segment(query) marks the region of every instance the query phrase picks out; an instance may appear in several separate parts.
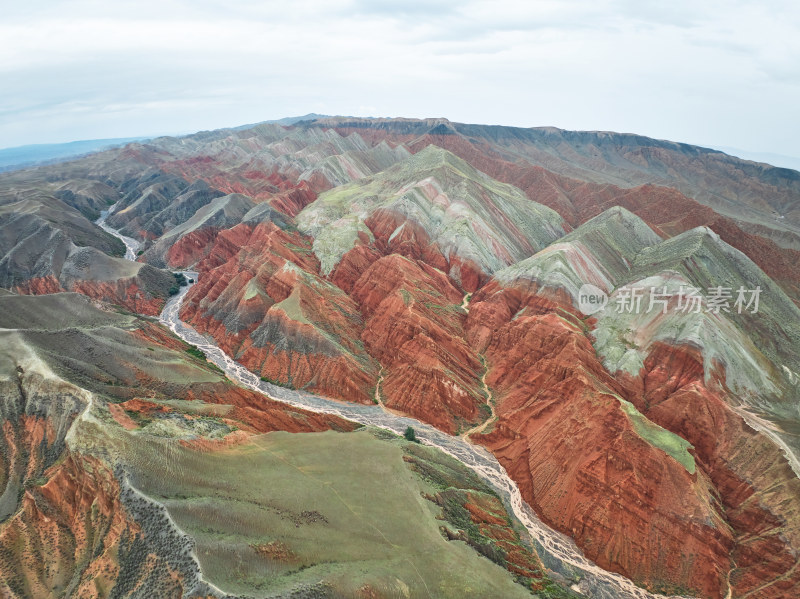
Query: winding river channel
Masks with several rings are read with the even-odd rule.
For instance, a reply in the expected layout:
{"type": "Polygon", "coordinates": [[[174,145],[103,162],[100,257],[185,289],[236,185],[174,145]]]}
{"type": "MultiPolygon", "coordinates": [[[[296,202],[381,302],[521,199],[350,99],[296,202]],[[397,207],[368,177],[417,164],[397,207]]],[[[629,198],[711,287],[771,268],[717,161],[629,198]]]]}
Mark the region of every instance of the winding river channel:
{"type": "Polygon", "coordinates": [[[120,234],[118,230],[112,228],[106,221],[108,217],[112,214],[117,205],[115,204],[106,209],[108,210],[101,211],[101,216],[95,222],[100,228],[121,240],[125,244],[126,250],[125,259],[132,261],[136,260],[136,253],[141,245],[140,242],[133,238],[120,234]]]}
{"type": "MultiPolygon", "coordinates": [[[[636,586],[627,578],[604,570],[585,558],[572,540],[546,526],[523,499],[517,486],[494,456],[488,451],[464,438],[449,435],[415,419],[390,413],[378,405],[364,405],[342,402],[300,391],[283,388],[261,381],[259,376],[237,363],[210,340],[182,321],[179,315],[182,302],[192,285],[183,288],[167,302],[160,316],[160,321],[184,341],[196,346],[233,381],[283,403],[314,412],[336,415],[365,425],[378,427],[402,434],[408,426],[413,427],[419,440],[452,456],[471,469],[495,489],[515,516],[526,529],[532,543],[548,568],[565,576],[572,585],[572,589],[588,597],[600,599],[661,599],[665,596],[648,592],[636,586]]],[[[105,223],[105,213],[98,222],[105,230],[121,239],[127,247],[126,258],[134,260],[140,242],[121,235],[105,223]]],[[[199,273],[187,271],[184,275],[196,282],[199,273]]]]}

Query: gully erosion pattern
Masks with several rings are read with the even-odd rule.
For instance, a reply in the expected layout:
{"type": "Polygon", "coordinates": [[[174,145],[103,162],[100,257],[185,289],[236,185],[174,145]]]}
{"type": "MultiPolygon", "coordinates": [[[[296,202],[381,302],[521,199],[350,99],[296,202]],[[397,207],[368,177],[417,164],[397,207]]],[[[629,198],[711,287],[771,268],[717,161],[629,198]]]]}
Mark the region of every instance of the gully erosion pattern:
{"type": "MultiPolygon", "coordinates": [[[[401,435],[409,425],[414,428],[418,439],[426,444],[437,448],[463,463],[491,485],[526,529],[532,542],[546,566],[574,581],[572,589],[594,599],[664,599],[665,596],[648,592],[638,587],[625,577],[603,570],[584,557],[573,541],[543,524],[522,497],[517,486],[492,454],[465,438],[451,436],[415,419],[396,415],[384,410],[382,406],[350,404],[299,391],[283,388],[261,381],[260,377],[238,364],[217,346],[201,335],[193,328],[180,320],[179,313],[183,299],[190,289],[191,285],[182,288],[179,294],[169,299],[160,316],[160,322],[186,342],[196,346],[235,383],[264,394],[270,398],[290,405],[319,413],[332,414],[369,426],[380,427],[401,435]]],[[[114,210],[113,206],[96,222],[106,231],[116,236],[126,244],[126,259],[135,260],[139,242],[123,235],[105,224],[105,218],[114,210]]],[[[186,271],[184,275],[195,282],[198,277],[198,272],[186,271]]]]}

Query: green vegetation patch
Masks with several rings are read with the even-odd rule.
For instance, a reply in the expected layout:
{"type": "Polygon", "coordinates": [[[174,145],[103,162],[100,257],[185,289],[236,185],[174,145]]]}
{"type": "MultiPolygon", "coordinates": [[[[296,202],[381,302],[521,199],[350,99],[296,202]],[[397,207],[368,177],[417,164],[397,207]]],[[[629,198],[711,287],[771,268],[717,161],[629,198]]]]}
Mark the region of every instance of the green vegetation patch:
{"type": "Polygon", "coordinates": [[[410,465],[411,469],[424,479],[437,490],[444,490],[448,488],[467,489],[476,490],[488,494],[494,494],[493,490],[474,472],[459,462],[439,451],[424,445],[417,444],[405,446],[406,455],[404,459],[410,465]]]}
{"type": "Polygon", "coordinates": [[[411,426],[407,427],[404,433],[404,438],[410,442],[419,443],[414,430],[411,426]]]}
{"type": "Polygon", "coordinates": [[[207,361],[207,357],[205,353],[197,347],[192,345],[184,351],[190,355],[196,358],[207,361]]]}
{"type": "Polygon", "coordinates": [[[470,498],[467,492],[463,490],[450,488],[438,494],[435,498],[435,502],[442,507],[444,519],[459,530],[467,543],[490,560],[504,567],[506,566],[506,552],[497,545],[494,540],[482,534],[481,529],[473,521],[471,515],[466,506],[469,502],[470,498]]]}
{"type": "Polygon", "coordinates": [[[694,474],[696,469],[694,457],[687,450],[694,449],[693,445],[681,437],[659,426],[648,419],[643,415],[629,402],[617,397],[624,412],[630,420],[636,433],[651,445],[660,449],[678,461],[690,474],[694,474]]]}

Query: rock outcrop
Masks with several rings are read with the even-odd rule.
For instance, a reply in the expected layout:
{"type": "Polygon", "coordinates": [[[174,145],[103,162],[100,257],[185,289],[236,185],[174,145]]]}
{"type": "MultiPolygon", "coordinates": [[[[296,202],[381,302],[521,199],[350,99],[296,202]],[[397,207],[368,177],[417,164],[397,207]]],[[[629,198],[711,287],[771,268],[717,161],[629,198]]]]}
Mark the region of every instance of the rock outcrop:
{"type": "MultiPolygon", "coordinates": [[[[220,234],[198,267],[204,274],[186,298],[181,316],[199,330],[211,334],[224,349],[248,367],[270,381],[362,403],[371,403],[378,366],[364,349],[360,339],[363,322],[355,302],[340,289],[316,275],[318,263],[312,252],[309,240],[295,232],[285,231],[270,221],[255,225],[242,224],[220,234]]],[[[189,239],[175,247],[179,248],[189,243],[189,239]]]]}
{"type": "Polygon", "coordinates": [[[543,206],[532,204],[516,189],[493,180],[450,153],[434,146],[429,147],[379,174],[337,188],[324,194],[297,216],[300,229],[314,238],[314,250],[320,261],[323,274],[330,274],[348,252],[366,235],[382,253],[398,253],[424,260],[446,271],[456,284],[472,292],[496,270],[529,256],[564,234],[562,221],[556,213],[543,206]]]}

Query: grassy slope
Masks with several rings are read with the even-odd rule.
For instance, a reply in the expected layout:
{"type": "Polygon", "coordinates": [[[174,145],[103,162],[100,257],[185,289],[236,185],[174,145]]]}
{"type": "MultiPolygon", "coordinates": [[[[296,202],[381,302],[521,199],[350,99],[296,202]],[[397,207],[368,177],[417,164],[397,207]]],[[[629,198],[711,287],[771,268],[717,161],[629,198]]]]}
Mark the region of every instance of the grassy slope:
{"type": "Polygon", "coordinates": [[[687,441],[681,437],[659,426],[648,419],[642,414],[630,403],[618,397],[623,411],[631,421],[637,434],[653,446],[659,448],[679,462],[691,474],[695,474],[696,466],[694,458],[687,450],[694,447],[687,441]]]}
{"type": "MultiPolygon", "coordinates": [[[[200,452],[170,443],[169,460],[162,460],[165,441],[135,444],[118,438],[125,447],[124,461],[134,465],[133,484],[165,505],[179,526],[197,540],[197,554],[207,578],[225,591],[258,595],[325,580],[347,596],[366,584],[389,596],[478,597],[523,597],[531,594],[500,566],[483,557],[461,541],[447,541],[439,531],[438,507],[421,494],[435,492],[435,486],[424,481],[404,463],[404,442],[378,438],[368,430],[349,434],[329,433],[305,434],[274,433],[254,437],[244,444],[215,452],[200,452]],[[161,461],[162,469],[136,467],[161,461]],[[266,548],[267,554],[256,552],[258,547],[266,548]]],[[[131,434],[117,431],[114,436],[131,434]]]]}

